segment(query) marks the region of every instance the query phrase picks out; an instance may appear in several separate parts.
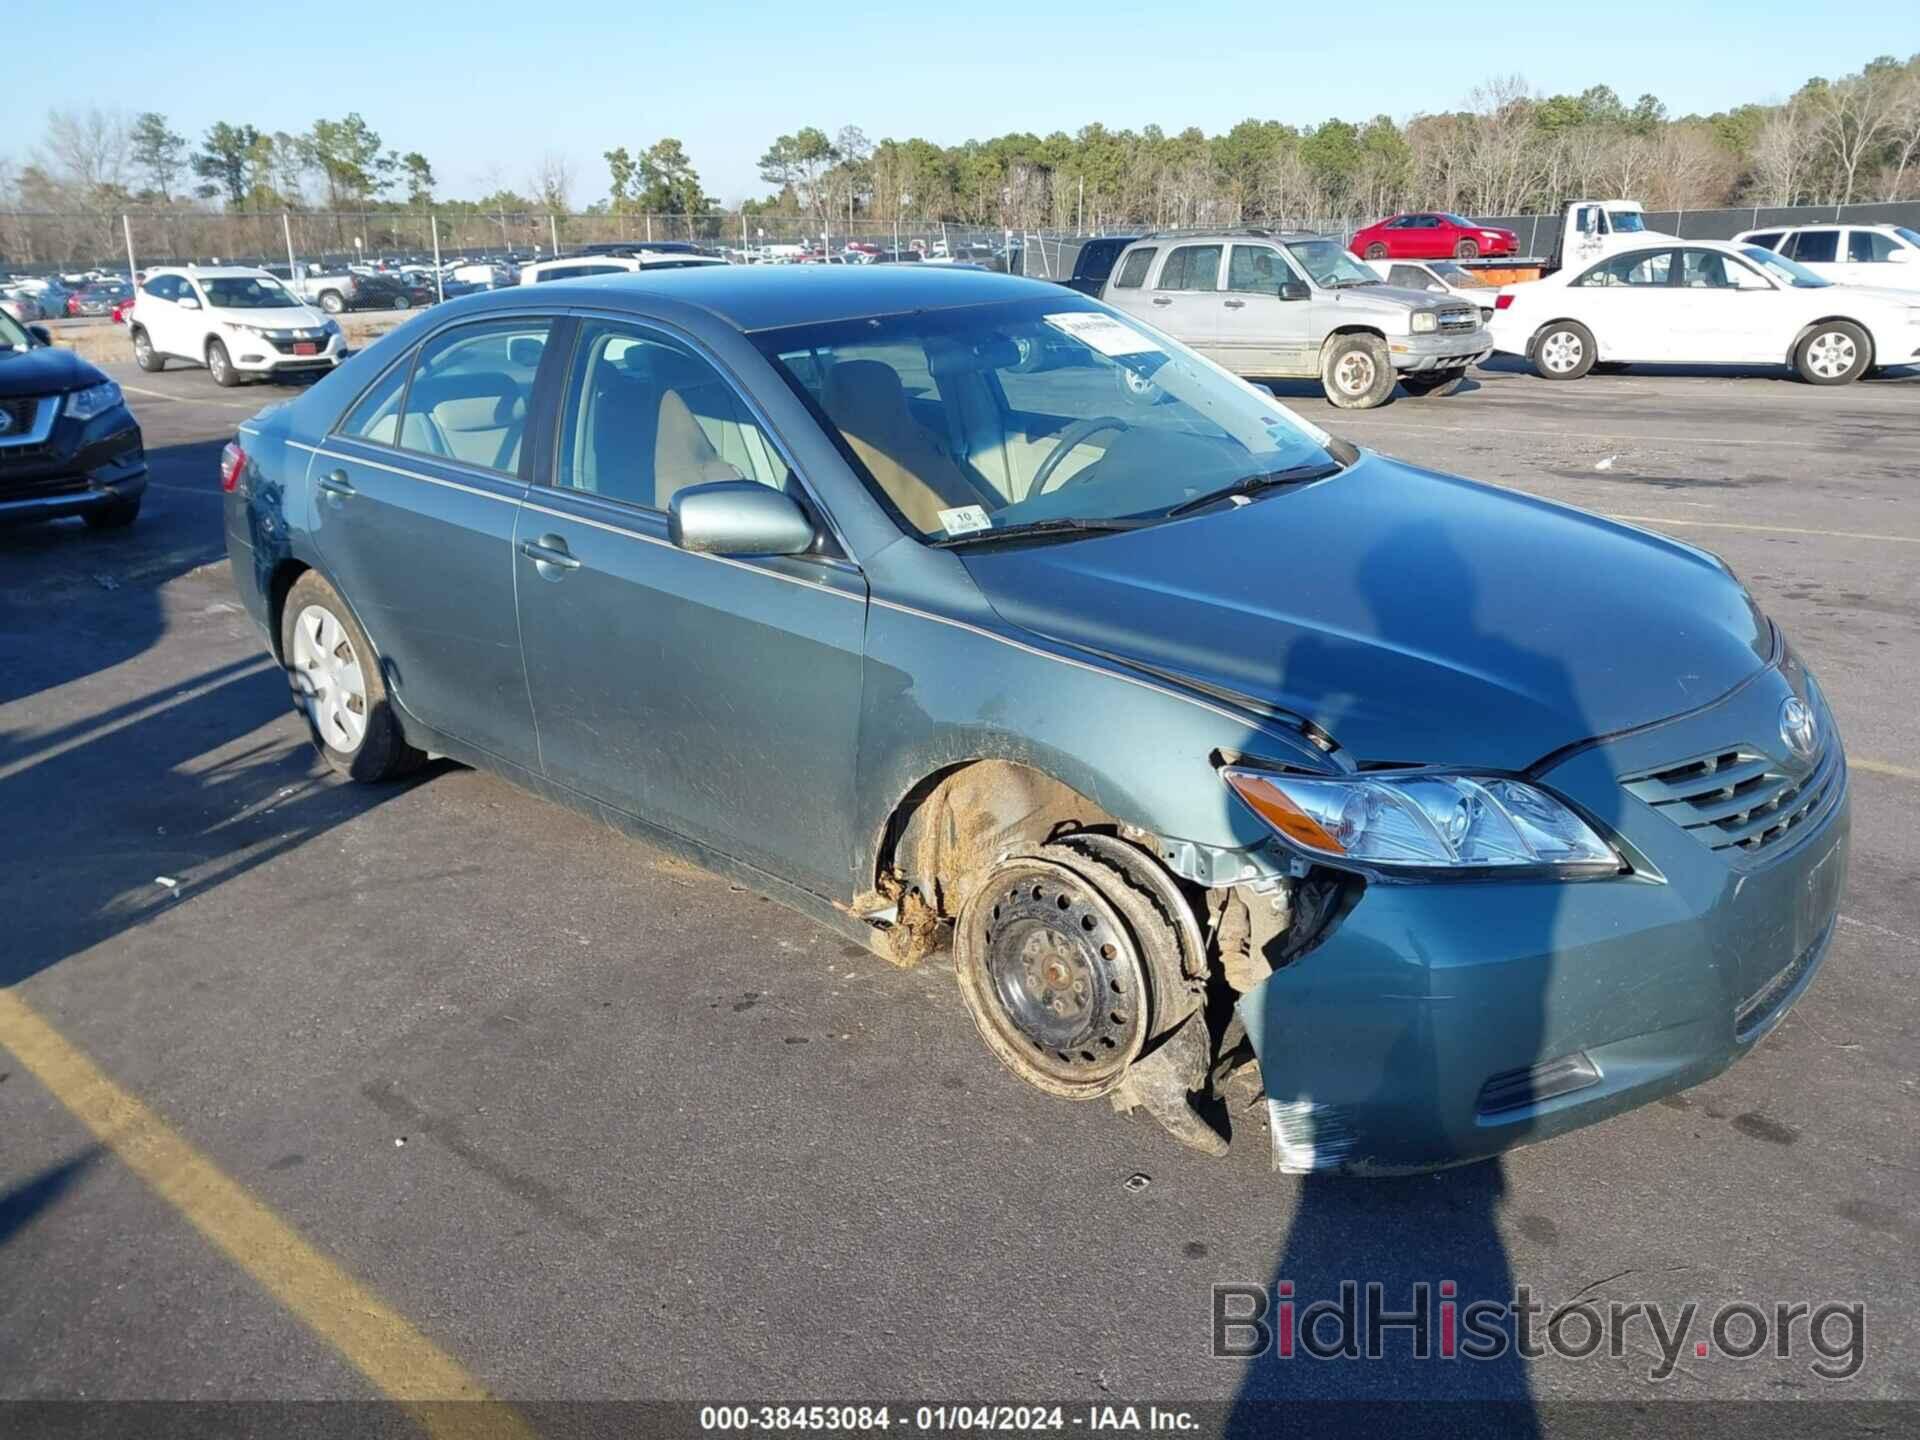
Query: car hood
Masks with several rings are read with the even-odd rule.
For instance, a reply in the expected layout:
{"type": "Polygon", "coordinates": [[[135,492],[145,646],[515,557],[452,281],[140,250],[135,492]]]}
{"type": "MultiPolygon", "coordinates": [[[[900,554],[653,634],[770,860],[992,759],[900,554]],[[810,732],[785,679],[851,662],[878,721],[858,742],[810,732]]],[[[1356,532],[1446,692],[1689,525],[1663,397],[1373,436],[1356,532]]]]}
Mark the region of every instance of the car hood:
{"type": "Polygon", "coordinates": [[[1372,313],[1390,312],[1403,315],[1407,310],[1431,308],[1441,298],[1426,291],[1381,284],[1350,287],[1326,292],[1322,298],[1343,308],[1372,313]]]}
{"type": "Polygon", "coordinates": [[[221,324],[245,326],[272,331],[325,328],[329,317],[309,304],[287,308],[276,308],[269,310],[214,307],[207,312],[214,321],[221,324]]]}
{"type": "Polygon", "coordinates": [[[0,398],[65,392],[99,383],[108,377],[94,365],[71,350],[35,344],[32,348],[0,350],[0,398]]]}
{"type": "Polygon", "coordinates": [[[1362,762],[1444,764],[1520,770],[1565,745],[1653,722],[1707,704],[1765,666],[1773,633],[1740,584],[1708,553],[1568,507],[1367,456],[1338,476],[1232,507],[1135,531],[1021,548],[958,552],[978,587],[1003,620],[1039,635],[1248,699],[1310,721],[1362,762]]]}

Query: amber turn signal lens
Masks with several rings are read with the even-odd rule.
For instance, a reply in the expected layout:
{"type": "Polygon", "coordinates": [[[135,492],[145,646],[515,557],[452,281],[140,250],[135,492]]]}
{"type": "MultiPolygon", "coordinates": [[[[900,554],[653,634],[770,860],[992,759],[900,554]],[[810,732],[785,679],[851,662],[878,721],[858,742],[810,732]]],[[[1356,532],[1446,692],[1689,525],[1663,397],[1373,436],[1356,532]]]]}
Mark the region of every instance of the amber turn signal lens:
{"type": "Polygon", "coordinates": [[[1338,855],[1345,853],[1345,847],[1319,823],[1303,811],[1266,777],[1242,771],[1227,771],[1224,777],[1231,788],[1252,810],[1282,835],[1307,849],[1338,855]]]}

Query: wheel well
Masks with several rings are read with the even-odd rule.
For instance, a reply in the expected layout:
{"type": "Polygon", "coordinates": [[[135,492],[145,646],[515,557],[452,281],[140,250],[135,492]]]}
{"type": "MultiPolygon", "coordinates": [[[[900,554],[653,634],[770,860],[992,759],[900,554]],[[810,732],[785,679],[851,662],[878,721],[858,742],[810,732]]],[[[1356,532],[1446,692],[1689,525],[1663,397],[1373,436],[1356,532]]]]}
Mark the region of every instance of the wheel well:
{"type": "Polygon", "coordinates": [[[202,352],[204,357],[210,355],[214,344],[220,344],[224,350],[224,343],[218,334],[210,334],[203,338],[202,352]]]}
{"type": "Polygon", "coordinates": [[[1810,334],[1823,325],[1833,323],[1845,323],[1860,331],[1866,340],[1868,349],[1868,367],[1873,364],[1875,357],[1875,343],[1873,333],[1868,326],[1849,316],[1836,314],[1820,318],[1810,322],[1797,333],[1789,347],[1787,354],[1787,364],[1792,365],[1800,347],[1810,334]]]}
{"type": "Polygon", "coordinates": [[[1385,342],[1386,338],[1383,332],[1372,326],[1357,323],[1340,326],[1329,332],[1323,340],[1321,352],[1323,367],[1328,349],[1338,340],[1347,336],[1362,335],[1385,342]]]}
{"type": "Polygon", "coordinates": [[[292,587],[311,567],[297,560],[289,559],[280,562],[270,576],[268,590],[269,639],[276,659],[285,661],[281,651],[282,619],[286,598],[292,587]]]}
{"type": "Polygon", "coordinates": [[[883,904],[915,889],[937,917],[950,919],[959,912],[971,880],[1003,852],[1048,841],[1070,831],[1092,829],[1119,830],[1119,822],[1095,802],[1040,769],[1005,759],[976,759],[949,766],[926,777],[901,798],[888,817],[876,848],[875,895],[883,904]]]}

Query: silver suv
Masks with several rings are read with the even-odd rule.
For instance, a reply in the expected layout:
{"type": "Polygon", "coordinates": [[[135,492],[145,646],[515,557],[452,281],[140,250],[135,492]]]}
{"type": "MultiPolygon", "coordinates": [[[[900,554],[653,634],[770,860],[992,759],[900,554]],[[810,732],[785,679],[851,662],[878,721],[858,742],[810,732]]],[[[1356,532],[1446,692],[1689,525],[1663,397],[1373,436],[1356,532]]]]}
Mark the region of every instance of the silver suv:
{"type": "Polygon", "coordinates": [[[1397,379],[1412,395],[1441,394],[1493,348],[1477,307],[1443,296],[1389,286],[1335,240],[1307,233],[1221,230],[1154,233],[1144,236],[1123,252],[1099,298],[1164,331],[1234,372],[1247,377],[1317,377],[1335,406],[1358,409],[1380,405],[1392,392],[1397,379]]]}

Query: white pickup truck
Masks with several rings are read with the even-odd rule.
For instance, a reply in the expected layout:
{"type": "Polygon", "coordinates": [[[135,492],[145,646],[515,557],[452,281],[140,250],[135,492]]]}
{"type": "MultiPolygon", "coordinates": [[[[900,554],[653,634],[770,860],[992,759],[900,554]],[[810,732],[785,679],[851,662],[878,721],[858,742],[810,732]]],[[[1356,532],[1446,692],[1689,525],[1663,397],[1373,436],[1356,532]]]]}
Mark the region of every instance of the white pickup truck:
{"type": "Polygon", "coordinates": [[[1548,270],[1585,265],[1604,256],[1659,240],[1679,238],[1646,227],[1642,203],[1632,200],[1581,200],[1570,201],[1564,208],[1561,227],[1548,270]]]}

